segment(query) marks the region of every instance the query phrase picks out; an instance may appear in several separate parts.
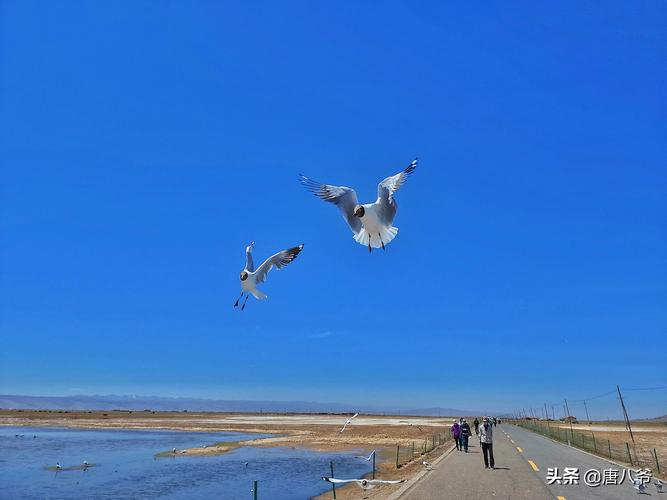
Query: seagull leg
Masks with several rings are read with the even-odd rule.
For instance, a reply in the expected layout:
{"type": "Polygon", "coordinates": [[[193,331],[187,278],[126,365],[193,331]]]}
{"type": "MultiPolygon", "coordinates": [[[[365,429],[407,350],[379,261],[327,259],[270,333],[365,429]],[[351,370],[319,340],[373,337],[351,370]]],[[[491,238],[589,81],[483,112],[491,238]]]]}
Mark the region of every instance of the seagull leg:
{"type": "Polygon", "coordinates": [[[372,252],[371,243],[371,235],[369,232],[369,237],[368,248],[370,254],[372,252]]]}
{"type": "Polygon", "coordinates": [[[239,304],[240,299],[243,297],[244,292],[242,292],[240,296],[234,304],[235,305],[232,307],[237,307],[239,304]]]}
{"type": "Polygon", "coordinates": [[[246,295],[245,299],[241,308],[242,312],[243,311],[245,307],[249,297],[249,293],[248,295],[246,295]]]}
{"type": "Polygon", "coordinates": [[[385,246],[382,240],[380,233],[378,233],[379,238],[380,238],[382,249],[385,250],[385,246]]]}

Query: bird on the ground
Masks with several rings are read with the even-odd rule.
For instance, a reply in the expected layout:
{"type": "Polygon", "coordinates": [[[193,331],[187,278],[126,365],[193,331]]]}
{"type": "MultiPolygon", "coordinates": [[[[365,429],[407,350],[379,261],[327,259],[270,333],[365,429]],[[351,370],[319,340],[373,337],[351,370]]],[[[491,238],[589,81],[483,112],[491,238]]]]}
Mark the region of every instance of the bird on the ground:
{"type": "Polygon", "coordinates": [[[172,453],[176,453],[177,450],[175,446],[174,448],[173,446],[172,453]]]}
{"type": "Polygon", "coordinates": [[[248,462],[245,462],[245,463],[246,468],[249,464],[248,462]]]}
{"type": "Polygon", "coordinates": [[[89,466],[89,462],[88,464],[87,460],[83,460],[82,463],[83,467],[85,468],[89,466]]]}
{"type": "Polygon", "coordinates": [[[637,478],[632,478],[630,475],[630,478],[634,488],[638,491],[638,493],[642,494],[646,493],[646,484],[639,479],[637,478]]]}
{"type": "Polygon", "coordinates": [[[322,477],[322,480],[329,482],[333,484],[344,484],[355,483],[360,487],[365,490],[370,489],[382,484],[397,484],[402,483],[406,481],[405,479],[399,480],[360,479],[340,479],[328,477],[322,477]]]}
{"type": "Polygon", "coordinates": [[[658,493],[662,493],[664,488],[664,484],[661,480],[657,479],[656,479],[654,483],[654,484],[658,493]]]}
{"type": "Polygon", "coordinates": [[[55,466],[57,470],[60,470],[61,468],[61,466],[58,461],[55,466]]]}
{"type": "Polygon", "coordinates": [[[422,465],[428,470],[432,470],[432,464],[430,462],[426,461],[422,461],[422,465]]]}
{"type": "Polygon", "coordinates": [[[300,181],[308,190],[321,199],[337,206],[354,234],[353,238],[371,252],[373,248],[380,248],[384,250],[386,245],[394,239],[399,229],[392,225],[397,211],[397,203],[395,199],[395,193],[417,167],[416,157],[404,170],[397,174],[386,178],[378,184],[377,193],[377,199],[374,203],[359,204],[356,192],[351,188],[320,183],[300,174],[300,181]]]}
{"type": "Polygon", "coordinates": [[[305,246],[303,244],[278,252],[267,259],[255,270],[252,256],[252,252],[254,245],[253,241],[246,248],[246,264],[240,275],[240,280],[242,291],[240,296],[234,304],[236,308],[245,294],[247,294],[240,310],[244,310],[248,299],[251,293],[257,300],[262,300],[268,297],[255,286],[265,281],[268,274],[273,268],[282,269],[294,260],[305,246]]]}
{"type": "Polygon", "coordinates": [[[358,413],[356,413],[351,417],[347,418],[345,423],[340,431],[340,433],[343,433],[347,427],[349,425],[352,423],[352,419],[356,418],[358,415],[358,413]]]}
{"type": "Polygon", "coordinates": [[[412,422],[406,421],[407,420],[403,420],[399,422],[402,423],[404,423],[410,426],[417,427],[421,433],[422,431],[423,433],[423,429],[419,425],[412,422]]]}

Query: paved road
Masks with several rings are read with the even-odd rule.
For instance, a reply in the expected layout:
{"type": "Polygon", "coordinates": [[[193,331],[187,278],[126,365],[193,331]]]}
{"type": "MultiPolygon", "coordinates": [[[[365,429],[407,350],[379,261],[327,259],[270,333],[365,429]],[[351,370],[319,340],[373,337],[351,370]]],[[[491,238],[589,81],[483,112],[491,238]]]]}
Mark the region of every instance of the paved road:
{"type": "Polygon", "coordinates": [[[432,471],[402,496],[400,500],[425,500],[442,499],[473,500],[488,499],[537,500],[553,500],[553,496],[527,462],[497,427],[494,448],[495,470],[485,469],[480,446],[474,435],[470,440],[469,453],[454,451],[437,465],[432,471]]]}
{"type": "MultiPolygon", "coordinates": [[[[626,478],[623,484],[592,487],[584,484],[583,473],[591,468],[601,472],[606,469],[622,470],[620,466],[515,426],[502,425],[497,427],[494,439],[495,470],[485,470],[480,448],[475,438],[471,439],[471,446],[468,454],[455,451],[443,460],[420,481],[416,483],[401,496],[402,500],[450,499],[473,500],[493,498],[519,500],[598,500],[616,500],[637,498],[638,493],[626,478]],[[546,476],[548,467],[558,467],[561,475],[565,467],[578,468],[582,477],[577,485],[565,484],[547,484],[546,476]]],[[[667,494],[658,495],[652,485],[647,491],[653,496],[667,500],[667,494]]]]}

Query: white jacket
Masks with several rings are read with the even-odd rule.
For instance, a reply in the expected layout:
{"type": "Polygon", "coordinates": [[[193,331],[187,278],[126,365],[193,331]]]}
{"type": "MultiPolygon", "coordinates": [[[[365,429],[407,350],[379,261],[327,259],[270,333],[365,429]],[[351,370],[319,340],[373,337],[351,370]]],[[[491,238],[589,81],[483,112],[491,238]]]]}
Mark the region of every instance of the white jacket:
{"type": "Polygon", "coordinates": [[[479,427],[479,434],[480,442],[483,443],[492,444],[493,440],[493,426],[489,421],[487,429],[485,428],[484,423],[481,423],[479,427]]]}

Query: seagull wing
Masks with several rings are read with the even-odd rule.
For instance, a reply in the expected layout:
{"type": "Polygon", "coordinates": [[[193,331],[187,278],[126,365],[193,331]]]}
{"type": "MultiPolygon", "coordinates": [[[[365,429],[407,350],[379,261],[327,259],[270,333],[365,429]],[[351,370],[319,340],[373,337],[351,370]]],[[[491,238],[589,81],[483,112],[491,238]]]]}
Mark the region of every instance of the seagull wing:
{"type": "Polygon", "coordinates": [[[350,420],[346,421],[344,425],[340,431],[340,433],[344,432],[344,431],[349,423],[352,423],[349,421],[350,420]]]}
{"type": "Polygon", "coordinates": [[[402,483],[406,481],[405,479],[399,480],[381,480],[375,479],[377,480],[367,480],[369,484],[374,484],[372,485],[381,484],[397,484],[402,483]]]}
{"type": "Polygon", "coordinates": [[[252,255],[252,250],[255,242],[251,242],[246,248],[246,262],[245,269],[249,272],[253,272],[254,270],[254,265],[252,255]]]}
{"type": "Polygon", "coordinates": [[[257,270],[253,273],[257,283],[261,283],[265,281],[268,273],[274,267],[281,269],[285,267],[296,258],[304,246],[302,243],[301,245],[284,250],[273,255],[261,264],[257,270]]]}
{"type": "Polygon", "coordinates": [[[355,191],[348,187],[322,184],[303,175],[300,175],[300,180],[306,189],[322,200],[335,204],[341,212],[344,218],[354,234],[358,234],[362,230],[362,225],[360,219],[354,215],[355,208],[358,204],[358,199],[355,191]]]}
{"type": "Polygon", "coordinates": [[[416,157],[403,171],[395,175],[386,178],[378,184],[378,200],[380,207],[378,214],[382,223],[387,225],[391,225],[396,214],[397,206],[393,194],[401,187],[408,177],[417,167],[418,161],[416,157]]]}
{"type": "Polygon", "coordinates": [[[356,418],[359,414],[358,412],[356,413],[351,417],[352,419],[356,418]]]}
{"type": "Polygon", "coordinates": [[[322,477],[322,480],[335,484],[345,484],[358,481],[360,480],[354,479],[340,479],[329,477],[322,477]]]}

